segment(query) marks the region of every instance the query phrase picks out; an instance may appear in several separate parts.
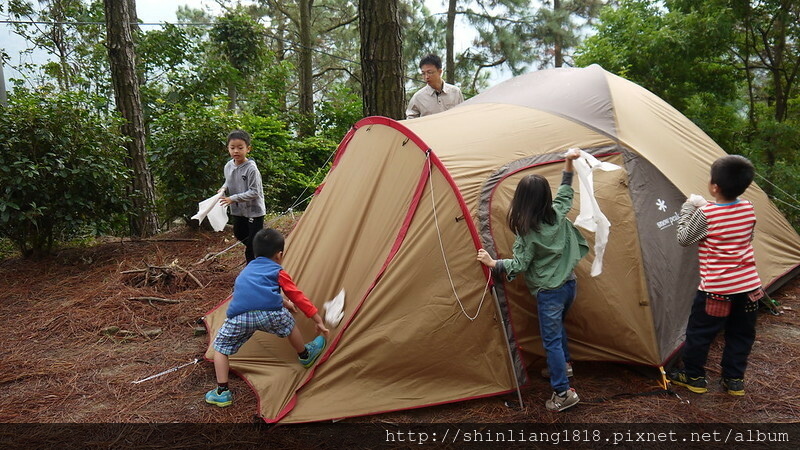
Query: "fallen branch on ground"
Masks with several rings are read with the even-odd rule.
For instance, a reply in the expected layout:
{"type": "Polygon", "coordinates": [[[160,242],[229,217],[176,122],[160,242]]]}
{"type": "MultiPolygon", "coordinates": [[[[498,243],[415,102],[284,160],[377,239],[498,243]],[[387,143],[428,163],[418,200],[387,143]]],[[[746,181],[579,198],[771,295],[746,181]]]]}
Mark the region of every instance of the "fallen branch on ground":
{"type": "Polygon", "coordinates": [[[173,263],[176,268],[186,273],[200,288],[204,288],[205,286],[189,271],[183,268],[175,263],[173,263]]]}
{"type": "Polygon", "coordinates": [[[171,299],[155,297],[129,297],[128,301],[129,300],[136,301],[160,302],[162,303],[175,304],[183,302],[183,300],[171,299]]]}
{"type": "Polygon", "coordinates": [[[144,274],[143,280],[136,276],[131,279],[132,283],[135,287],[140,287],[153,285],[157,283],[176,279],[177,275],[176,272],[180,271],[184,273],[201,289],[206,288],[195,275],[188,270],[180,266],[177,259],[170,264],[165,266],[152,266],[148,264],[146,268],[125,270],[120,274],[144,274]]]}
{"type": "Polygon", "coordinates": [[[150,242],[195,242],[200,240],[196,238],[147,238],[149,239],[144,239],[141,241],[150,242]]]}
{"type": "Polygon", "coordinates": [[[213,253],[209,253],[202,258],[198,261],[193,264],[193,265],[197,265],[213,259],[237,246],[241,244],[241,243],[242,242],[238,241],[233,244],[227,248],[215,254],[213,253]]]}

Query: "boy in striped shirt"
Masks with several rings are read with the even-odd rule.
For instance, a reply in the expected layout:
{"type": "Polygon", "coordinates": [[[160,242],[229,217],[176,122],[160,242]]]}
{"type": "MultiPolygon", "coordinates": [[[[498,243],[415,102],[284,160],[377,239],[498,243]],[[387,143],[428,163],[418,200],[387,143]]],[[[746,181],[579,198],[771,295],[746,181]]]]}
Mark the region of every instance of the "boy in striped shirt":
{"type": "Polygon", "coordinates": [[[698,243],[700,282],[686,329],[686,338],[682,360],[685,368],[668,373],[669,380],[696,393],[708,392],[704,368],[710,346],[719,331],[724,329],[725,343],[721,363],[722,372],[721,384],[730,395],[745,395],[743,380],[749,354],[754,343],[758,301],[764,294],[756,268],[752,243],[756,219],[752,203],[738,198],[751,183],[754,177],[754,167],[748,159],[738,155],[728,155],[717,160],[711,165],[709,191],[715,202],[709,202],[693,193],[681,207],[677,238],[680,245],[687,246],[698,243]]]}

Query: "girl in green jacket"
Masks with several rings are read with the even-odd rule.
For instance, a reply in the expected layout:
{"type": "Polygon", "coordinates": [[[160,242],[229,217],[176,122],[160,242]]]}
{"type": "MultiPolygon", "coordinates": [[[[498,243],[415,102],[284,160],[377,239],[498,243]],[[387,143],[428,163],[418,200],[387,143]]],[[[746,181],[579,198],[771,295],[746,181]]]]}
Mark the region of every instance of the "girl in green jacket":
{"type": "Polygon", "coordinates": [[[588,251],[588,246],[584,238],[566,216],[572,206],[574,192],[571,186],[573,174],[573,160],[579,156],[578,152],[570,150],[565,157],[565,165],[561,183],[554,200],[547,179],[539,175],[529,175],[522,179],[516,189],[507,218],[509,227],[517,235],[512,250],[513,258],[494,260],[483,248],[478,251],[477,259],[496,273],[505,273],[509,282],[519,273],[523,273],[528,287],[537,302],[540,333],[547,358],[548,371],[553,392],[545,407],[552,411],[562,411],[578,403],[580,399],[574,389],[570,387],[568,376],[572,376],[564,322],[565,316],[576,296],[576,279],[573,271],[578,262],[588,251]]]}

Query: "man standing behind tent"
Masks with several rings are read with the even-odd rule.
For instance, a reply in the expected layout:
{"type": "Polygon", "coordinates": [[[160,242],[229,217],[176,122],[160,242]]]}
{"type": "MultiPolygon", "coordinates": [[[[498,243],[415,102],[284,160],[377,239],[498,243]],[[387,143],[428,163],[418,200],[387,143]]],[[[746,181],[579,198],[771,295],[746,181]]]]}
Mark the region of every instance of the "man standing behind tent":
{"type": "Polygon", "coordinates": [[[445,82],[442,78],[442,63],[440,57],[432,54],[426,56],[420,61],[419,65],[423,78],[427,85],[414,94],[410,101],[406,111],[407,119],[421,117],[445,111],[454,107],[464,101],[461,90],[456,86],[445,82]]]}

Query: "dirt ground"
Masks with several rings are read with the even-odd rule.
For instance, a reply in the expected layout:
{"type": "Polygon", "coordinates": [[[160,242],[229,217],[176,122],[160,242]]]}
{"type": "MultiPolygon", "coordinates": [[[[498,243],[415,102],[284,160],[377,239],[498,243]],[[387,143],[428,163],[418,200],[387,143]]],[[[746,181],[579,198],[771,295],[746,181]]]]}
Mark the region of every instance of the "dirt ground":
{"type": "MultiPolygon", "coordinates": [[[[135,381],[201,358],[209,339],[196,320],[230,293],[235,276],[243,266],[243,250],[239,246],[211,260],[201,261],[235,243],[229,230],[219,233],[181,229],[144,241],[109,239],[93,247],[62,250],[50,258],[34,261],[15,259],[0,260],[0,315],[2,319],[0,357],[0,423],[253,423],[256,410],[255,396],[240,378],[230,380],[237,399],[232,407],[218,408],[205,404],[202,394],[215,385],[212,362],[200,362],[139,384],[135,381]],[[179,301],[173,304],[145,299],[155,297],[179,301]]],[[[747,377],[747,396],[733,398],[718,387],[721,341],[714,342],[709,363],[710,390],[706,395],[697,395],[675,386],[675,395],[660,393],[655,369],[600,363],[576,362],[574,384],[583,399],[579,406],[560,414],[547,412],[543,406],[550,393],[547,381],[536,375],[541,366],[531,368],[532,385],[522,388],[523,408],[512,395],[344,420],[349,422],[410,423],[642,423],[771,423],[800,421],[800,319],[800,279],[795,279],[772,296],[782,304],[782,315],[761,314],[747,377]]]]}

